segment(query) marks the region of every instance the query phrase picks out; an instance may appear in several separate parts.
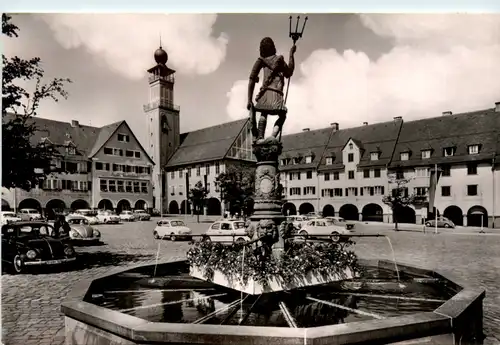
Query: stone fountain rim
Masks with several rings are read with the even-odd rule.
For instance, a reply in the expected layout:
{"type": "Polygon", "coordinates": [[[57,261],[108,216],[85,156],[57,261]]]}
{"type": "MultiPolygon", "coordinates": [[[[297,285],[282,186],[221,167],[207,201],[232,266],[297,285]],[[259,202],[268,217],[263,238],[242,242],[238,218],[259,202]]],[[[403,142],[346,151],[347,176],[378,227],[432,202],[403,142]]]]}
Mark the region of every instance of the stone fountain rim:
{"type": "MultiPolygon", "coordinates": [[[[463,289],[432,312],[422,312],[409,315],[390,317],[384,319],[353,322],[345,324],[323,326],[308,328],[289,328],[265,326],[243,326],[169,323],[156,323],[102,307],[83,301],[91,285],[95,281],[117,274],[151,265],[143,263],[126,267],[120,267],[93,279],[84,280],[77,284],[61,304],[61,311],[65,316],[139,343],[156,342],[188,343],[190,344],[207,342],[198,340],[200,335],[204,335],[204,339],[211,337],[210,343],[223,343],[234,342],[243,344],[251,336],[253,344],[268,344],[270,339],[279,340],[284,344],[305,344],[306,338],[308,344],[328,342],[345,344],[356,343],[365,338],[374,340],[373,335],[379,341],[397,341],[429,336],[449,333],[453,331],[453,325],[473,302],[485,296],[485,290],[468,287],[466,283],[458,284],[444,275],[432,270],[412,265],[396,263],[401,270],[411,270],[416,273],[445,279],[463,289]]],[[[369,260],[359,259],[359,263],[391,269],[395,267],[393,262],[386,260],[369,260]]],[[[158,265],[184,263],[186,259],[175,258],[167,260],[159,260],[158,265]]]]}

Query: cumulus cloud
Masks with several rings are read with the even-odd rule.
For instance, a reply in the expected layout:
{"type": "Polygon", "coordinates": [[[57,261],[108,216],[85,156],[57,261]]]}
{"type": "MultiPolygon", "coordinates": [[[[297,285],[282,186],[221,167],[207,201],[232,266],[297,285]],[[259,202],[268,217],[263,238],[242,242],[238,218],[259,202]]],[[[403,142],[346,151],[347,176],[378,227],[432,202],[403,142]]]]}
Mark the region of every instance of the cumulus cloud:
{"type": "Polygon", "coordinates": [[[168,65],[185,74],[207,74],[215,72],[225,58],[228,38],[224,33],[214,38],[212,28],[218,16],[210,14],[142,14],[138,15],[128,14],[53,14],[39,15],[51,28],[57,41],[67,49],[77,48],[83,46],[100,61],[104,62],[113,70],[131,79],[138,79],[144,76],[145,70],[153,64],[153,52],[159,46],[160,34],[162,45],[169,55],[168,65]],[[143,59],[147,55],[151,55],[151,60],[143,59]]]}
{"type": "MultiPolygon", "coordinates": [[[[342,128],[360,125],[365,121],[372,123],[391,119],[395,116],[402,116],[406,120],[438,116],[444,111],[450,110],[457,112],[493,107],[495,101],[500,101],[500,63],[500,15],[378,15],[361,15],[360,19],[364,26],[380,36],[390,38],[394,43],[392,49],[373,61],[364,52],[349,50],[339,52],[334,49],[316,50],[299,65],[292,80],[287,104],[289,111],[285,131],[294,132],[304,127],[317,128],[326,127],[332,122],[339,122],[342,128]]],[[[227,95],[228,101],[226,110],[231,118],[241,118],[248,115],[245,109],[247,81],[236,81],[227,95]]]]}

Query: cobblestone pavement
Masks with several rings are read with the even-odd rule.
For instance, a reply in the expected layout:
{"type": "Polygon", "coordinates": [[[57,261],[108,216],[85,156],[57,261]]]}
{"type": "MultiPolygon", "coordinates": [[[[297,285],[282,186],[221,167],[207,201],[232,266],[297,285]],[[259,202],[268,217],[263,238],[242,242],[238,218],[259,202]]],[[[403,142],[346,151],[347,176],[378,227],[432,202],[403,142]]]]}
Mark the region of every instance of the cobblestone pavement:
{"type": "MultiPolygon", "coordinates": [[[[31,344],[44,345],[57,345],[64,344],[64,325],[63,316],[60,312],[60,304],[76,282],[98,276],[117,266],[133,265],[142,262],[151,262],[155,260],[159,242],[161,259],[183,257],[189,248],[189,244],[185,242],[156,241],[151,237],[155,222],[151,221],[117,225],[99,226],[105,245],[77,248],[82,263],[80,267],[68,272],[49,271],[36,274],[27,273],[20,275],[2,274],[2,339],[5,345],[31,344]]],[[[361,224],[357,226],[359,232],[376,232],[388,235],[394,248],[397,261],[427,267],[455,277],[472,285],[486,289],[486,298],[484,302],[485,313],[484,317],[485,329],[490,344],[496,344],[500,336],[500,236],[489,236],[473,235],[451,236],[445,233],[435,235],[408,231],[397,232],[373,225],[367,226],[361,224]]],[[[392,259],[391,251],[387,241],[383,238],[364,238],[357,241],[356,250],[361,257],[392,259]]],[[[190,224],[194,233],[199,234],[208,227],[206,223],[190,224]]]]}

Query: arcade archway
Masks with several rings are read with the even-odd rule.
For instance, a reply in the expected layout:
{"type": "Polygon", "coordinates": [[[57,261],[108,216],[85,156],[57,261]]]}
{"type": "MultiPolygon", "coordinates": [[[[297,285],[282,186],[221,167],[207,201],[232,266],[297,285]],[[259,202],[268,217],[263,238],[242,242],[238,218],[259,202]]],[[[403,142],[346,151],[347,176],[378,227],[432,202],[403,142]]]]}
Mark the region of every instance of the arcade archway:
{"type": "Polygon", "coordinates": [[[117,209],[116,210],[118,214],[122,212],[122,211],[131,210],[131,205],[129,201],[125,199],[123,199],[119,201],[117,205],[117,209]]]}
{"type": "Polygon", "coordinates": [[[10,204],[4,199],[0,200],[2,201],[1,206],[1,211],[10,211],[11,209],[10,204]]]}
{"type": "Polygon", "coordinates": [[[383,222],[383,210],[381,206],[377,204],[373,203],[372,203],[365,205],[362,210],[362,220],[365,221],[379,222],[383,222]]]}
{"type": "Polygon", "coordinates": [[[296,215],[297,213],[296,207],[293,203],[289,202],[287,202],[283,205],[282,210],[282,212],[284,216],[289,216],[296,215]]]}
{"type": "Polygon", "coordinates": [[[394,211],[393,216],[393,222],[396,223],[402,223],[415,224],[416,222],[416,213],[414,209],[408,206],[406,206],[394,211]]]}
{"type": "Polygon", "coordinates": [[[43,210],[42,209],[40,202],[38,200],[30,198],[22,200],[19,204],[19,209],[35,209],[39,211],[43,210]]]}
{"type": "Polygon", "coordinates": [[[475,205],[468,210],[467,215],[467,226],[482,227],[486,228],[487,226],[488,228],[488,214],[487,210],[483,207],[478,205],[475,205]]]}
{"type": "Polygon", "coordinates": [[[147,204],[144,200],[140,199],[141,200],[137,200],[134,207],[135,210],[146,210],[147,208],[147,204]]]}
{"type": "Polygon", "coordinates": [[[168,210],[169,214],[179,214],[179,206],[177,202],[178,201],[173,200],[169,203],[169,206],[168,210]]]}
{"type": "Polygon", "coordinates": [[[220,201],[216,198],[212,197],[207,200],[207,215],[221,215],[221,205],[220,201]]]}
{"type": "Polygon", "coordinates": [[[63,213],[66,208],[66,206],[65,202],[59,199],[53,199],[46,203],[46,215],[49,220],[55,220],[57,214],[59,214],[63,213]]]}
{"type": "Polygon", "coordinates": [[[324,206],[323,209],[322,213],[323,217],[334,217],[335,215],[335,211],[333,206],[329,204],[328,204],[324,206]]]}
{"type": "Polygon", "coordinates": [[[463,224],[463,213],[460,207],[453,205],[451,205],[444,210],[443,215],[445,217],[449,219],[456,225],[462,226],[463,224]]]}
{"type": "Polygon", "coordinates": [[[341,217],[345,219],[346,220],[350,220],[355,221],[359,220],[359,213],[358,209],[355,205],[351,204],[344,204],[339,210],[339,217],[341,217]]]}
{"type": "Polygon", "coordinates": [[[306,202],[306,203],[301,204],[299,208],[299,214],[302,215],[310,213],[313,213],[315,210],[313,205],[309,203],[306,202]]]}
{"type": "Polygon", "coordinates": [[[98,205],[98,209],[103,210],[112,210],[114,209],[112,201],[111,201],[108,199],[103,199],[99,201],[98,205]]]}
{"type": "Polygon", "coordinates": [[[183,214],[191,214],[191,203],[186,201],[187,200],[183,200],[181,203],[180,209],[180,213],[183,214]]]}
{"type": "Polygon", "coordinates": [[[90,207],[89,203],[87,201],[80,199],[76,200],[71,203],[71,209],[75,210],[82,209],[89,209],[90,207]]]}

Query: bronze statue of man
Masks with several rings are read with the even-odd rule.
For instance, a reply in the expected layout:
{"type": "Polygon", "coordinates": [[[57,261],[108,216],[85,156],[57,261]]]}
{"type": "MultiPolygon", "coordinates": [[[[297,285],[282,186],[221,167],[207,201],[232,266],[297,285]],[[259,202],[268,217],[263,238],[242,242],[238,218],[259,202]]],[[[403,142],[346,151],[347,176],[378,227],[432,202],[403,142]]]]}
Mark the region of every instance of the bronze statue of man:
{"type": "Polygon", "coordinates": [[[277,55],[274,43],[271,38],[267,37],[260,42],[260,56],[255,63],[249,77],[247,109],[251,112],[252,134],[257,142],[262,142],[264,139],[268,115],[277,115],[278,119],[275,123],[272,133],[272,138],[276,139],[278,135],[281,131],[286,118],[287,109],[284,103],[284,91],[285,78],[290,78],[293,74],[295,65],[294,62],[295,45],[290,49],[289,62],[286,63],[282,55],[277,55]],[[253,97],[255,85],[259,80],[259,73],[263,68],[263,83],[255,99],[256,104],[253,103],[253,97]],[[256,112],[260,113],[259,123],[257,128],[256,116],[256,112]]]}

